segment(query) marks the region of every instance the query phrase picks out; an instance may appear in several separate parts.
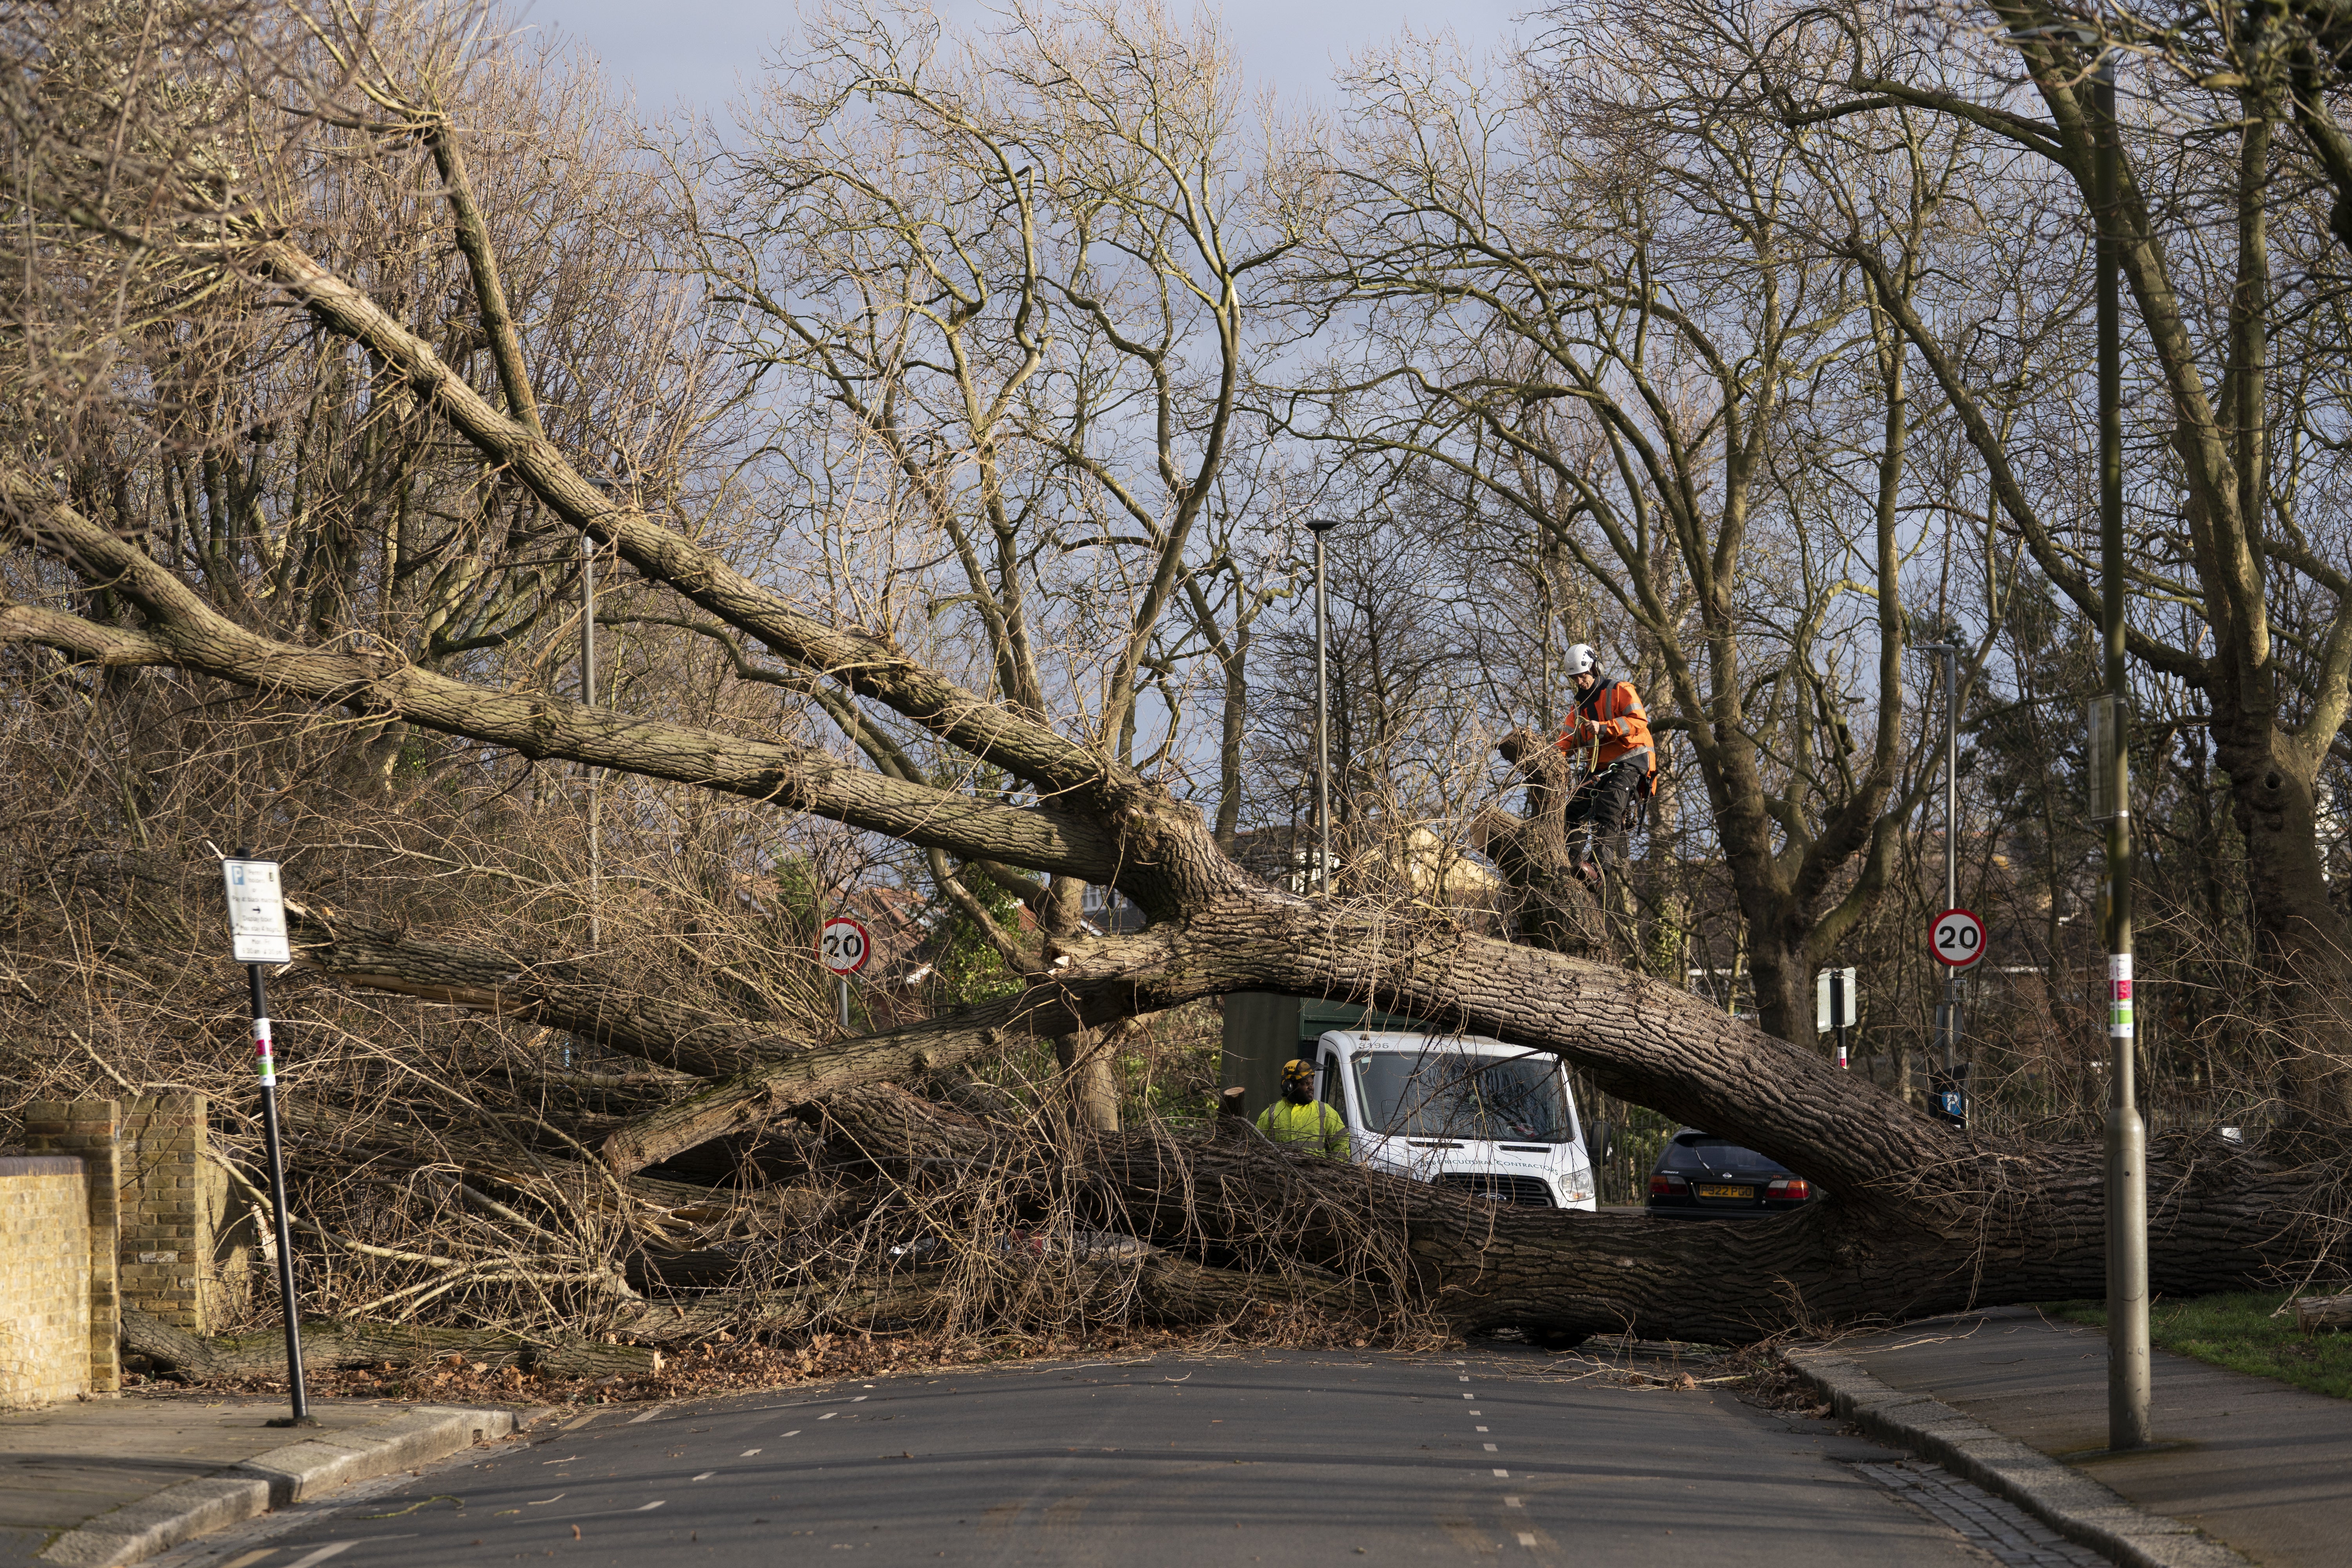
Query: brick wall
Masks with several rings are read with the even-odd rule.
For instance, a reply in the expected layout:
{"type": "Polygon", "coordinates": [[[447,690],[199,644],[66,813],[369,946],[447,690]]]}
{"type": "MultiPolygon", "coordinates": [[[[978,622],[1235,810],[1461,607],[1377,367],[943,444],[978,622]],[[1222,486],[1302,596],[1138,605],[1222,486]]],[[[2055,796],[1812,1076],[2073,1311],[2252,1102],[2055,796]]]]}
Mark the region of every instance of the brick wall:
{"type": "Polygon", "coordinates": [[[0,1408],[22,1408],[75,1397],[90,1388],[91,1251],[87,1176],[81,1160],[60,1156],[0,1157],[0,1408]]]}
{"type": "MultiPolygon", "coordinates": [[[[117,1258],[121,1173],[118,1152],[119,1109],[115,1100],[34,1101],[26,1106],[24,1131],[26,1145],[37,1153],[79,1158],[84,1214],[82,1280],[86,1308],[82,1320],[82,1391],[110,1394],[120,1390],[119,1312],[117,1258]]],[[[0,1250],[0,1273],[14,1277],[19,1270],[13,1250],[0,1250]]]]}
{"type": "Polygon", "coordinates": [[[218,1201],[205,1189],[217,1185],[218,1167],[205,1157],[207,1108],[202,1095],[175,1093],[135,1098],[123,1113],[121,1133],[121,1226],[119,1258],[119,1288],[122,1302],[181,1329],[200,1333],[210,1330],[205,1279],[212,1273],[212,1218],[218,1201]]]}

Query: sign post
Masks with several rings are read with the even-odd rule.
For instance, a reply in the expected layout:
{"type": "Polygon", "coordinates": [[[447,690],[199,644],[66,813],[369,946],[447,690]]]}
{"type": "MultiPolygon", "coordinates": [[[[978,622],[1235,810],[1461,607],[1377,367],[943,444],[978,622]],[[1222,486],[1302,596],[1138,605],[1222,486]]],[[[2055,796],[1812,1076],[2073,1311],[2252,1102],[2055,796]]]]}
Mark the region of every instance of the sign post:
{"type": "Polygon", "coordinates": [[[1822,970],[1817,977],[1817,1032],[1833,1035],[1838,1069],[1850,1070],[1847,1033],[1858,1022],[1859,1005],[1856,969],[1822,970]]]}
{"type": "Polygon", "coordinates": [[[290,1395],[291,1415],[268,1421],[270,1426],[316,1426],[307,1408],[279,1121],[276,1093],[272,1034],[266,994],[265,964],[291,963],[278,862],[241,858],[223,860],[234,959],[247,967],[252,1036],[262,1110],[290,1395]]]}
{"type": "MultiPolygon", "coordinates": [[[[1931,954],[1948,968],[1947,1001],[1939,1006],[1939,1032],[1948,1043],[1957,1041],[1961,1028],[1958,1000],[1960,973],[1982,960],[1986,946],[1986,933],[1981,921],[1969,910],[1953,906],[1936,915],[1930,926],[1931,954]]],[[[1967,1115],[1965,1086],[1968,1068],[1948,1052],[1943,1067],[1929,1070],[1933,1114],[1956,1126],[1966,1126],[1967,1115]]]]}
{"type": "Polygon", "coordinates": [[[845,1033],[850,1028],[850,977],[861,970],[871,957],[872,944],[868,931],[858,921],[845,915],[827,919],[821,930],[818,947],[820,961],[839,981],[839,1023],[845,1033]]]}

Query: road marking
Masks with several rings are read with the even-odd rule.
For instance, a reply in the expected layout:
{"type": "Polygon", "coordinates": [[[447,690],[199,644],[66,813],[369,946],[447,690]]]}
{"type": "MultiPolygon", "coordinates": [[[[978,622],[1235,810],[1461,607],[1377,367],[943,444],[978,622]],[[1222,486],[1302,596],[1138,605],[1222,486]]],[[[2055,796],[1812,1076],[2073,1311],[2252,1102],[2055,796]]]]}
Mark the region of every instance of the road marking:
{"type": "Polygon", "coordinates": [[[666,1505],[666,1500],[658,1500],[641,1506],[633,1511],[649,1511],[666,1505]]]}
{"type": "Polygon", "coordinates": [[[851,1403],[863,1402],[870,1396],[864,1394],[860,1394],[852,1399],[851,1403]]]}
{"type": "Polygon", "coordinates": [[[344,1541],[325,1545],[288,1564],[286,1568],[313,1568],[317,1564],[341,1552],[357,1542],[352,1541],[344,1541]]]}
{"type": "Polygon", "coordinates": [[[1486,1433],[1490,1429],[1486,1426],[1482,1425],[1475,1427],[1475,1430],[1480,1433],[1486,1433]]]}
{"type": "MultiPolygon", "coordinates": [[[[1467,1374],[1464,1374],[1459,1376],[1458,1381],[1467,1382],[1471,1380],[1467,1374]]],[[[1468,1395],[1465,1396],[1468,1398],[1468,1395]]]]}
{"type": "Polygon", "coordinates": [[[1493,1473],[1496,1477],[1507,1479],[1509,1474],[1507,1468],[1494,1468],[1493,1473]]]}
{"type": "Polygon", "coordinates": [[[1524,1547],[1534,1548],[1538,1543],[1538,1539],[1534,1533],[1522,1531],[1517,1533],[1517,1542],[1524,1547]]]}
{"type": "Polygon", "coordinates": [[[244,1552],[221,1567],[224,1568],[251,1568],[251,1565],[271,1555],[278,1549],[275,1548],[264,1548],[244,1552]]]}
{"type": "Polygon", "coordinates": [[[839,1414],[838,1410],[825,1413],[818,1417],[819,1421],[831,1419],[839,1414]]]}
{"type": "Polygon", "coordinates": [[[690,1479],[694,1481],[700,1481],[709,1479],[718,1473],[714,1470],[703,1472],[690,1479]]]}
{"type": "Polygon", "coordinates": [[[551,1465],[575,1462],[579,1457],[573,1456],[547,1461],[541,1461],[542,1465],[551,1465]]]}
{"type": "Polygon", "coordinates": [[[601,1412],[593,1410],[564,1425],[561,1429],[565,1432],[575,1431],[592,1422],[601,1412]]]}
{"type": "Polygon", "coordinates": [[[1517,1497],[1507,1496],[1504,1500],[1505,1506],[1511,1508],[1519,1508],[1523,1506],[1520,1499],[1517,1497]]]}
{"type": "Polygon", "coordinates": [[[1497,1444],[1490,1442],[1483,1445],[1486,1451],[1490,1452],[1498,1452],[1497,1444]]]}
{"type": "Polygon", "coordinates": [[[664,1413],[671,1406],[667,1404],[658,1405],[638,1415],[632,1417],[628,1424],[638,1424],[648,1421],[664,1413]]]}
{"type": "Polygon", "coordinates": [[[1475,1395],[1471,1393],[1463,1393],[1462,1397],[1465,1400],[1470,1400],[1475,1399],[1475,1395]]]}
{"type": "Polygon", "coordinates": [[[748,1458],[758,1456],[763,1449],[756,1448],[743,1451],[739,1457],[748,1458]]]}
{"type": "Polygon", "coordinates": [[[1465,1413],[1475,1417],[1481,1415],[1483,1412],[1473,1409],[1465,1413]]]}
{"type": "Polygon", "coordinates": [[[538,1500],[527,1502],[525,1506],[541,1506],[560,1500],[569,1493],[560,1493],[545,1500],[538,1500]]]}
{"type": "Polygon", "coordinates": [[[800,1429],[795,1429],[781,1435],[782,1437],[789,1437],[800,1435],[800,1429]]]}

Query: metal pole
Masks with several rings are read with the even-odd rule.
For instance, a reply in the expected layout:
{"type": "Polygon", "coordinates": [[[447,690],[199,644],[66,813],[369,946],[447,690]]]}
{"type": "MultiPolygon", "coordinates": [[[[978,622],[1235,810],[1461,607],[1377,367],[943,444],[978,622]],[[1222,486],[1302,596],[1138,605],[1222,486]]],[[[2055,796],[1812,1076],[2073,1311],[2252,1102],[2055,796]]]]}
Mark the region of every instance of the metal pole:
{"type": "Polygon", "coordinates": [[[1336,520],[1310,520],[1307,524],[1314,536],[1314,551],[1317,684],[1316,689],[1316,812],[1318,858],[1316,885],[1328,896],[1330,890],[1331,837],[1328,743],[1328,626],[1325,534],[1338,524],[1336,520]]]}
{"type": "MultiPolygon", "coordinates": [[[[582,700],[584,706],[593,707],[596,700],[597,680],[595,635],[595,544],[586,533],[582,534],[582,618],[580,648],[582,700]]],[[[588,921],[591,951],[601,950],[601,878],[600,769],[588,769],[588,848],[589,879],[588,921]]]]}
{"type": "Polygon", "coordinates": [[[2115,224],[2121,194],[2120,139],[2116,112],[2116,55],[2104,48],[2094,74],[2101,538],[2103,584],[2102,625],[2106,689],[2114,706],[2113,817],[2107,822],[2105,932],[2110,986],[2111,1100],[2105,1131],[2110,1450],[2140,1449],[2150,1443],[2150,1389],[2144,1123],[2136,1106],[2132,902],[2134,846],[2128,808],[2122,412],[2118,246],[2115,224]]]}
{"type": "Polygon", "coordinates": [[[280,1128],[276,1093],[271,1024],[268,1018],[263,964],[247,964],[254,1047],[263,1114],[269,1193],[272,1205],[291,1405],[290,1416],[268,1422],[272,1427],[315,1425],[308,1411],[300,1345],[299,1310],[295,1291],[288,1203],[284,1177],[280,1128]]]}
{"type": "Polygon", "coordinates": [[[845,1034],[851,1026],[850,982],[846,974],[839,977],[838,1008],[840,1026],[845,1034]]]}
{"type": "MultiPolygon", "coordinates": [[[[1946,909],[1957,908],[1958,828],[1957,782],[1957,666],[1961,648],[1956,640],[1944,649],[1945,699],[1947,727],[1945,807],[1946,843],[1945,847],[1946,909]]],[[[1962,984],[1958,969],[1947,970],[1943,1036],[1944,1067],[1948,1076],[1957,1068],[1963,1024],[1961,1009],[1962,984]]]]}

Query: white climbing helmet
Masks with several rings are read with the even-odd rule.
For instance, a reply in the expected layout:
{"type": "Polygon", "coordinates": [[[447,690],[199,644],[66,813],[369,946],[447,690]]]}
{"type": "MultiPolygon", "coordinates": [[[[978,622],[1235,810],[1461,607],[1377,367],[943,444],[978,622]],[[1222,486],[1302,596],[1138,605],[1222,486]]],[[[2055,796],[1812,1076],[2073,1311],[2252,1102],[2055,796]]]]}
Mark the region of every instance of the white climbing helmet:
{"type": "Polygon", "coordinates": [[[1580,643],[1570,646],[1565,654],[1566,675],[1572,678],[1594,669],[1597,661],[1594,649],[1589,645],[1580,643]]]}

